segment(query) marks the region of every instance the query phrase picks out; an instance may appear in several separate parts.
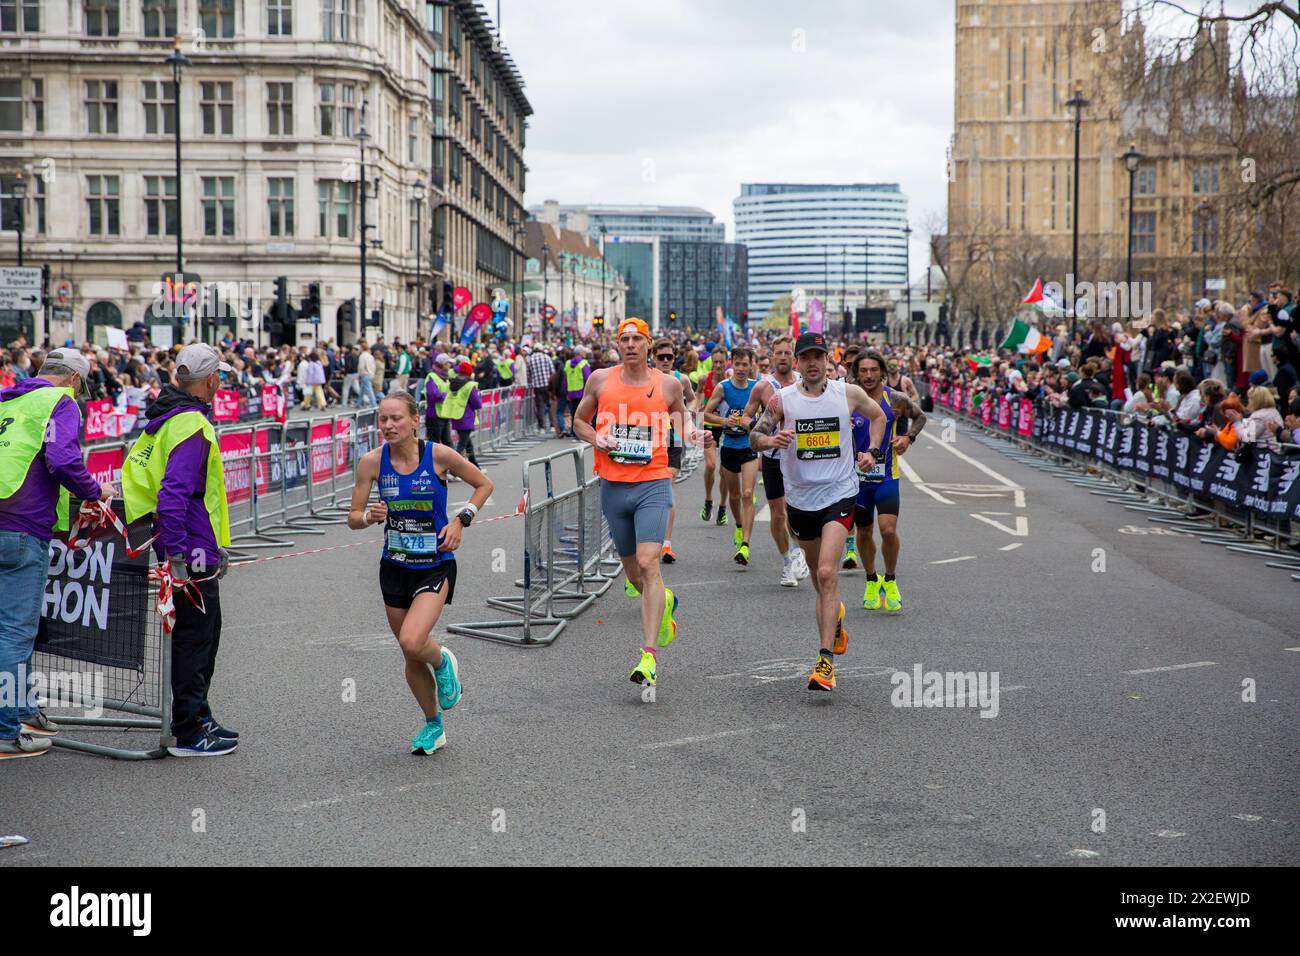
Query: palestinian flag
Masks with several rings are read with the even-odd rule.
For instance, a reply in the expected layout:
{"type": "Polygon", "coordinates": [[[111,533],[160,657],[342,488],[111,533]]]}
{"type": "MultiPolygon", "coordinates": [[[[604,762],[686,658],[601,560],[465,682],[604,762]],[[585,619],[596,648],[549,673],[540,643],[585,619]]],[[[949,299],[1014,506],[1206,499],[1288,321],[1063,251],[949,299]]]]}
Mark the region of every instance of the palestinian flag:
{"type": "Polygon", "coordinates": [[[1043,291],[1043,284],[1041,278],[1038,278],[1029,293],[1023,301],[1021,305],[1028,306],[1041,306],[1044,298],[1043,291]]]}
{"type": "Polygon", "coordinates": [[[987,368],[991,366],[992,362],[991,358],[987,356],[967,356],[966,359],[972,373],[976,373],[979,368],[983,367],[987,368]]]}
{"type": "Polygon", "coordinates": [[[1033,326],[1019,319],[1015,319],[1006,339],[999,347],[1000,349],[1013,350],[1023,353],[1036,354],[1046,352],[1052,346],[1052,340],[1048,337],[1043,335],[1033,326]]]}

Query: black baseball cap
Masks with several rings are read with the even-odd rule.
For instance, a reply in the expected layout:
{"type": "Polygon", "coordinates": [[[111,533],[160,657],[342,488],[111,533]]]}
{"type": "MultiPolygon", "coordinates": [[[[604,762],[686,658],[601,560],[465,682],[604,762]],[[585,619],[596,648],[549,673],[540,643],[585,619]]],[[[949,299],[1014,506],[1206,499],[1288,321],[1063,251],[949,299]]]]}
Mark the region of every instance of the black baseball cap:
{"type": "Polygon", "coordinates": [[[805,332],[800,334],[796,342],[794,352],[796,357],[808,351],[817,350],[825,352],[829,352],[823,333],[805,332]]]}

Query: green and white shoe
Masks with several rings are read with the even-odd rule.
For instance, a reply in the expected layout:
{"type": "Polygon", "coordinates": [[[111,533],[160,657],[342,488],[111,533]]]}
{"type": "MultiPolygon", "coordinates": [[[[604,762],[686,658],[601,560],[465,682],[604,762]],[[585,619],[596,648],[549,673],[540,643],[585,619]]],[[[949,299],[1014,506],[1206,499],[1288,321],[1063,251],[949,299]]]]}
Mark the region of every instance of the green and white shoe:
{"type": "Polygon", "coordinates": [[[431,754],[446,745],[446,736],[441,713],[431,718],[428,718],[424,726],[411,741],[411,753],[431,754]]]}
{"type": "Polygon", "coordinates": [[[433,672],[437,686],[437,692],[439,705],[442,710],[451,710],[461,698],[462,688],[458,671],[458,663],[454,654],[444,646],[442,650],[443,664],[441,668],[434,668],[433,672]]]}
{"type": "Polygon", "coordinates": [[[625,579],[625,595],[630,599],[634,600],[639,599],[640,595],[639,591],[632,583],[629,579],[625,579]]]}
{"type": "Polygon", "coordinates": [[[881,588],[883,583],[883,578],[879,575],[875,575],[867,580],[863,598],[863,608],[869,610],[877,610],[881,608],[882,604],[881,588]]]}

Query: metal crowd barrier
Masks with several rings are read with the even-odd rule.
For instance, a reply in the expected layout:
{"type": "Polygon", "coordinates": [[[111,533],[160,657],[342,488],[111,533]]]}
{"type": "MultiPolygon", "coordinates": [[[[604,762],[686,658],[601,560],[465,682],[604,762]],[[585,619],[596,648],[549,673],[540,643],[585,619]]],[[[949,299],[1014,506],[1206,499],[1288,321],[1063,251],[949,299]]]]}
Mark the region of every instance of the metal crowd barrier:
{"type": "Polygon", "coordinates": [[[518,646],[540,647],[552,644],[569,622],[585,610],[614,583],[614,578],[601,573],[600,566],[612,544],[600,507],[599,479],[589,472],[585,444],[524,462],[523,479],[528,505],[524,515],[523,548],[524,577],[514,582],[523,593],[488,597],[488,605],[520,616],[516,617],[451,625],[451,633],[518,646]],[[572,486],[557,491],[557,463],[568,458],[572,465],[572,486]]]}
{"type": "MultiPolygon", "coordinates": [[[[939,403],[931,381],[921,381],[920,387],[935,400],[935,415],[942,410],[956,413],[963,421],[1034,456],[1012,456],[1023,463],[1048,472],[1128,510],[1149,515],[1148,521],[1198,536],[1203,543],[1222,545],[1235,552],[1282,559],[1282,563],[1271,563],[1267,566],[1300,572],[1300,556],[1286,552],[1300,544],[1300,529],[1283,514],[1264,516],[1251,507],[1235,508],[1207,492],[1197,492],[1175,480],[1174,468],[1165,476],[1120,466],[1104,454],[1088,454],[1026,434],[982,409],[993,402],[985,399],[978,414],[939,403]]],[[[1107,431],[1141,425],[1151,431],[1168,428],[1142,416],[1110,409],[1092,408],[1088,411],[1106,422],[1107,431]]],[[[1032,411],[1040,425],[1042,416],[1056,418],[1061,409],[1037,400],[1032,411]]],[[[1280,443],[1277,454],[1286,459],[1300,459],[1300,446],[1280,443]]],[[[1004,393],[992,392],[992,401],[1000,401],[1004,393]]],[[[1293,580],[1300,580],[1300,574],[1292,574],[1293,580]]]]}

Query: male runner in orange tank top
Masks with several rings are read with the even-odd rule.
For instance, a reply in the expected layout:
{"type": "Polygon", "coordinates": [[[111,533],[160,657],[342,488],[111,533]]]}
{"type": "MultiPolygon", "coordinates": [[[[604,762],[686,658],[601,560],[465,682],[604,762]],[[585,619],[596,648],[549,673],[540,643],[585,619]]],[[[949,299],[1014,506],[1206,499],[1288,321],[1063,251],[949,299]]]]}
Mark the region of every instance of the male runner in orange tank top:
{"type": "Polygon", "coordinates": [[[686,415],[681,383],[646,364],[652,337],[643,320],[629,317],[619,325],[617,338],[622,364],[593,372],[575,413],[573,427],[576,437],[595,446],[595,471],[601,478],[601,505],[628,579],[630,597],[640,596],[643,645],[640,661],[629,676],[632,682],[653,685],[657,682],[657,651],[671,644],[677,635],[677,623],[673,615],[680,601],[662,583],[659,560],[672,500],[672,480],[668,465],[667,447],[669,424],[686,440],[706,444],[712,441],[711,433],[695,431],[686,415]]]}

